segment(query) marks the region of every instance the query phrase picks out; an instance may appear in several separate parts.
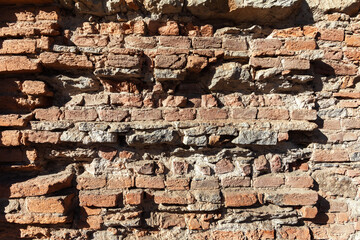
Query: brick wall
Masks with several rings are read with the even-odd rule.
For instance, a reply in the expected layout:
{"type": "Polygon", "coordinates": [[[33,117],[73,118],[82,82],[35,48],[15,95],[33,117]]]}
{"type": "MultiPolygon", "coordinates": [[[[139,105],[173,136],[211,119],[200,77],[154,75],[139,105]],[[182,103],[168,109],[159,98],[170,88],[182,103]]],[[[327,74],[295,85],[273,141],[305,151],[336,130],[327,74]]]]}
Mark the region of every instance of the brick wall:
{"type": "MultiPolygon", "coordinates": [[[[10,1],[21,5],[5,5],[0,8],[0,239],[273,239],[360,239],[360,221],[358,187],[360,183],[359,117],[360,89],[358,72],[360,39],[359,19],[347,10],[318,16],[310,21],[298,22],[304,8],[294,1],[296,19],[289,16],[289,8],[278,21],[250,23],[234,15],[197,16],[196,8],[173,5],[172,9],[161,1],[119,1],[113,13],[105,8],[90,1],[70,3],[39,0],[27,6],[25,1],[10,1]]],[[[266,20],[277,8],[263,11],[266,20]]],[[[261,6],[248,9],[261,15],[261,6]]]]}

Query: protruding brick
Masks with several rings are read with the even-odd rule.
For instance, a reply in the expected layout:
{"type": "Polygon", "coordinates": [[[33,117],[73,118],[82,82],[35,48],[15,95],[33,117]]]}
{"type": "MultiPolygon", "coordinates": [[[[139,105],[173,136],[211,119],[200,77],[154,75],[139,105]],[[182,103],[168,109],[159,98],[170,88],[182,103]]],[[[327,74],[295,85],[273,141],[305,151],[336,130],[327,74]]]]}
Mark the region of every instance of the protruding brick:
{"type": "Polygon", "coordinates": [[[223,193],[225,200],[225,206],[228,207],[246,207],[251,206],[257,203],[257,196],[255,193],[235,191],[224,191],[223,193]]]}
{"type": "Polygon", "coordinates": [[[35,197],[27,198],[26,201],[27,208],[29,212],[38,213],[55,213],[64,214],[69,210],[71,206],[72,200],[74,196],[73,194],[66,196],[47,197],[33,198],[35,197]]]}
{"type": "Polygon", "coordinates": [[[338,149],[326,150],[316,149],[313,153],[311,159],[312,161],[319,162],[346,162],[350,161],[350,159],[347,151],[343,149],[338,149]]]}
{"type": "Polygon", "coordinates": [[[133,191],[129,191],[131,192],[126,193],[125,198],[125,203],[131,205],[140,205],[142,203],[143,199],[144,192],[143,191],[135,190],[133,191]]]}
{"type": "Polygon", "coordinates": [[[121,193],[107,193],[91,192],[85,193],[87,192],[81,192],[79,196],[79,205],[82,206],[104,207],[114,207],[118,206],[121,200],[121,193]]]}
{"type": "Polygon", "coordinates": [[[206,57],[194,56],[188,56],[186,68],[187,69],[190,71],[198,73],[202,71],[208,64],[208,61],[206,57]]]}
{"type": "Polygon", "coordinates": [[[7,130],[0,132],[0,145],[7,146],[17,146],[21,145],[21,136],[22,136],[20,131],[16,130],[7,130]]]}

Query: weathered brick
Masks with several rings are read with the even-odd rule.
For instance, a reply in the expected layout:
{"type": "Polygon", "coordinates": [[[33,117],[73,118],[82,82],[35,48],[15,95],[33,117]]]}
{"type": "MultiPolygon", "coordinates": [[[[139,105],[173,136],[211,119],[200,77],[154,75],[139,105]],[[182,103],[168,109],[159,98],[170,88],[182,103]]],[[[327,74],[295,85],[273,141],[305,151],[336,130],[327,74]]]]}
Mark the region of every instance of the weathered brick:
{"type": "Polygon", "coordinates": [[[259,108],[258,111],[257,118],[260,119],[279,120],[288,120],[289,118],[289,114],[288,110],[284,109],[265,108],[259,108]]]}
{"type": "Polygon", "coordinates": [[[345,41],[347,45],[347,46],[354,47],[360,47],[360,35],[346,35],[345,40],[345,41]]]}
{"type": "Polygon", "coordinates": [[[293,188],[309,188],[313,187],[314,181],[312,177],[310,176],[304,175],[306,176],[286,176],[286,178],[285,185],[290,187],[293,188]]]}
{"type": "Polygon", "coordinates": [[[285,42],[285,48],[292,51],[308,50],[312,50],[316,49],[317,46],[315,40],[289,40],[285,42]]]}
{"type": "Polygon", "coordinates": [[[77,189],[81,190],[86,189],[86,190],[97,189],[102,188],[106,186],[106,177],[100,176],[97,177],[89,175],[85,176],[81,175],[77,177],[77,186],[76,184],[77,189]]]}
{"type": "Polygon", "coordinates": [[[34,81],[26,80],[28,81],[24,81],[21,86],[22,88],[22,92],[28,95],[38,95],[47,96],[51,96],[54,94],[50,91],[49,91],[45,83],[41,81],[34,81]]]}
{"type": "Polygon", "coordinates": [[[157,44],[156,38],[154,37],[149,37],[131,36],[127,36],[125,39],[125,44],[127,47],[141,49],[152,49],[156,48],[157,44]]]}
{"type": "Polygon", "coordinates": [[[198,49],[206,49],[217,48],[221,48],[222,43],[222,39],[221,38],[213,37],[194,37],[192,40],[192,44],[193,48],[198,49]]]}
{"type": "Polygon", "coordinates": [[[140,121],[157,120],[161,120],[162,118],[161,110],[157,109],[148,109],[142,110],[144,109],[139,110],[135,109],[131,111],[131,120],[134,121],[140,121]]]}
{"type": "MultiPolygon", "coordinates": [[[[321,74],[328,75],[342,75],[340,76],[356,75],[357,73],[357,66],[353,64],[346,64],[339,62],[327,60],[324,60],[323,63],[325,63],[321,66],[320,67],[320,69],[315,69],[315,71],[321,74]]],[[[320,65],[316,65],[314,65],[317,67],[320,65]]]]}
{"type": "Polygon", "coordinates": [[[313,109],[295,109],[291,111],[290,112],[290,118],[293,120],[316,120],[317,118],[317,111],[313,109]]]}
{"type": "Polygon", "coordinates": [[[73,175],[71,172],[60,172],[60,173],[48,175],[40,176],[22,182],[18,182],[11,185],[9,189],[10,194],[9,195],[10,198],[17,198],[29,196],[38,196],[47,194],[52,193],[65,188],[71,187],[72,183],[73,175]]]}
{"type": "Polygon", "coordinates": [[[159,68],[180,69],[184,67],[186,63],[186,59],[184,55],[157,55],[155,58],[155,67],[158,68],[159,68]]]}
{"type": "Polygon", "coordinates": [[[97,119],[97,113],[95,109],[84,109],[80,110],[65,110],[65,120],[82,121],[93,121],[97,119]]]}
{"type": "Polygon", "coordinates": [[[226,188],[227,187],[250,187],[251,183],[251,182],[250,178],[244,177],[228,177],[221,179],[221,185],[226,188]]]}
{"type": "Polygon", "coordinates": [[[138,188],[142,188],[159,189],[164,189],[165,187],[164,181],[163,177],[159,176],[137,176],[135,180],[135,186],[138,188]]]}
{"type": "Polygon", "coordinates": [[[221,160],[215,164],[215,170],[216,174],[221,174],[228,173],[233,171],[235,167],[230,160],[226,159],[223,159],[221,160]]]}
{"type": "Polygon", "coordinates": [[[144,104],[143,103],[141,95],[125,94],[113,94],[111,95],[110,96],[110,100],[112,105],[117,105],[127,107],[140,107],[144,104]]]}
{"type": "Polygon", "coordinates": [[[223,38],[223,48],[227,50],[238,51],[245,51],[248,49],[246,39],[244,38],[223,38]]]}
{"type": "Polygon", "coordinates": [[[336,119],[332,119],[328,120],[324,120],[322,129],[333,130],[339,130],[341,129],[340,120],[336,119]]]}
{"type": "Polygon", "coordinates": [[[179,121],[194,120],[195,118],[196,111],[193,109],[165,109],[167,110],[163,110],[163,116],[166,121],[179,121]]]}
{"type": "Polygon", "coordinates": [[[93,66],[92,62],[88,60],[87,56],[83,55],[77,55],[73,53],[58,53],[48,52],[44,52],[39,55],[39,58],[43,66],[50,68],[61,69],[89,69],[93,68],[93,66]]]}
{"type": "Polygon", "coordinates": [[[173,21],[167,21],[166,24],[158,28],[158,31],[160,35],[165,36],[174,36],[179,35],[179,28],[177,22],[173,21]]]}
{"type": "Polygon", "coordinates": [[[134,178],[129,176],[113,176],[107,180],[107,188],[110,189],[124,189],[133,187],[135,185],[134,182],[134,178]]]}
{"type": "Polygon", "coordinates": [[[36,197],[27,198],[26,201],[27,208],[29,212],[38,213],[54,213],[65,214],[68,210],[69,212],[71,205],[73,197],[74,199],[74,194],[70,194],[72,195],[62,196],[50,197],[46,197],[34,198],[36,197]]]}
{"type": "Polygon", "coordinates": [[[35,119],[42,120],[51,121],[55,121],[59,120],[60,117],[62,113],[60,109],[55,107],[51,107],[53,108],[43,109],[37,109],[34,111],[35,115],[35,119]]]}
{"type": "Polygon", "coordinates": [[[102,121],[111,122],[120,122],[125,120],[129,115],[128,111],[119,109],[115,110],[101,109],[102,110],[98,110],[99,119],[102,121]]]}
{"type": "Polygon", "coordinates": [[[342,29],[320,29],[319,31],[320,35],[319,36],[319,40],[332,41],[343,41],[344,39],[344,30],[342,29]]]}
{"type": "Polygon", "coordinates": [[[303,32],[301,28],[302,27],[289,27],[291,28],[279,29],[275,29],[273,30],[272,35],[273,37],[290,38],[301,37],[303,36],[303,32]]]}
{"type": "Polygon", "coordinates": [[[125,198],[125,203],[131,205],[138,205],[142,204],[144,193],[143,191],[135,190],[133,191],[129,191],[131,192],[126,193],[125,198]]]}
{"type": "Polygon", "coordinates": [[[103,47],[107,46],[108,42],[108,37],[106,36],[97,35],[87,36],[77,35],[72,38],[72,42],[77,46],[84,47],[103,47]]]}
{"type": "Polygon", "coordinates": [[[40,72],[41,70],[40,66],[39,61],[27,58],[28,57],[22,56],[0,56],[0,73],[33,73],[40,72]]]}
{"type": "Polygon", "coordinates": [[[317,207],[313,207],[305,206],[300,209],[303,219],[304,218],[311,219],[316,217],[316,216],[318,212],[318,211],[317,207]]]}
{"type": "Polygon", "coordinates": [[[7,146],[17,146],[21,145],[21,137],[22,135],[20,131],[16,130],[7,130],[0,132],[0,145],[7,146]]]}
{"type": "Polygon", "coordinates": [[[2,46],[0,49],[0,54],[34,54],[36,51],[36,40],[28,39],[7,39],[2,42],[2,46]]]}
{"type": "Polygon", "coordinates": [[[19,212],[21,213],[7,214],[5,216],[6,221],[10,223],[21,224],[27,224],[25,225],[32,224],[39,224],[52,225],[69,223],[73,220],[71,216],[63,216],[56,214],[42,214],[32,213],[34,214],[27,213],[23,213],[19,212]]]}
{"type": "Polygon", "coordinates": [[[186,69],[192,72],[200,72],[208,65],[208,61],[206,57],[194,56],[188,56],[187,62],[186,69]]]}
{"type": "Polygon", "coordinates": [[[194,190],[211,190],[218,189],[219,187],[219,181],[216,179],[207,179],[203,180],[192,180],[191,185],[191,189],[194,190]]]}
{"type": "Polygon", "coordinates": [[[308,227],[305,226],[301,227],[284,226],[278,230],[279,237],[281,237],[281,239],[289,239],[310,240],[311,238],[310,232],[308,227]]]}
{"type": "Polygon", "coordinates": [[[316,162],[346,162],[350,161],[350,159],[347,151],[343,149],[338,149],[326,150],[316,149],[313,153],[311,159],[312,160],[316,162]]]}
{"type": "Polygon", "coordinates": [[[195,201],[194,197],[191,194],[180,191],[179,193],[177,192],[156,192],[154,196],[154,201],[156,204],[160,204],[185,205],[194,203],[195,201]]]}
{"type": "Polygon", "coordinates": [[[232,110],[231,117],[234,119],[256,119],[258,110],[255,108],[233,108],[232,110]]]}
{"type": "Polygon", "coordinates": [[[168,178],[165,183],[167,189],[170,190],[188,190],[189,188],[189,179],[185,178],[168,178]]]}
{"type": "Polygon", "coordinates": [[[284,69],[287,70],[306,70],[310,69],[310,61],[306,59],[290,58],[282,58],[281,62],[284,69]]]}
{"type": "Polygon", "coordinates": [[[226,208],[227,207],[244,207],[251,206],[257,203],[257,195],[254,193],[250,192],[230,191],[223,191],[224,198],[226,208]]]}
{"type": "Polygon", "coordinates": [[[120,193],[109,193],[89,192],[81,192],[79,195],[79,205],[82,206],[104,207],[114,207],[118,206],[121,201],[121,198],[122,194],[120,193]]]}
{"type": "Polygon", "coordinates": [[[177,48],[190,49],[191,43],[191,42],[190,38],[183,36],[160,36],[159,39],[159,46],[166,47],[177,48]]]}
{"type": "Polygon", "coordinates": [[[318,193],[314,191],[310,192],[306,192],[292,193],[288,193],[284,194],[282,202],[280,205],[298,206],[305,205],[315,205],[318,200],[318,193]]]}
{"type": "Polygon", "coordinates": [[[266,176],[261,176],[253,179],[253,183],[254,187],[260,187],[258,188],[267,187],[279,187],[285,183],[284,178],[281,176],[272,176],[264,175],[266,176]]]}
{"type": "Polygon", "coordinates": [[[255,57],[251,57],[250,60],[250,65],[256,68],[279,68],[281,64],[280,59],[281,58],[271,58],[267,57],[263,58],[255,57]]]}
{"type": "Polygon", "coordinates": [[[199,109],[198,112],[197,118],[198,118],[202,120],[216,120],[227,119],[228,117],[228,113],[226,109],[220,109],[215,108],[211,109],[199,109]]]}
{"type": "Polygon", "coordinates": [[[342,119],[341,121],[341,125],[343,129],[347,130],[356,129],[360,129],[360,124],[358,120],[356,119],[342,119]]]}
{"type": "Polygon", "coordinates": [[[88,94],[84,95],[84,101],[86,106],[91,106],[104,105],[108,105],[109,101],[109,96],[106,94],[88,94]]]}
{"type": "Polygon", "coordinates": [[[119,55],[109,54],[105,63],[106,66],[121,68],[140,68],[141,66],[141,60],[140,56],[121,55],[119,55]]]}
{"type": "Polygon", "coordinates": [[[60,132],[40,131],[27,131],[23,132],[22,142],[27,143],[27,142],[36,143],[48,143],[55,144],[59,143],[61,134],[60,132]]]}

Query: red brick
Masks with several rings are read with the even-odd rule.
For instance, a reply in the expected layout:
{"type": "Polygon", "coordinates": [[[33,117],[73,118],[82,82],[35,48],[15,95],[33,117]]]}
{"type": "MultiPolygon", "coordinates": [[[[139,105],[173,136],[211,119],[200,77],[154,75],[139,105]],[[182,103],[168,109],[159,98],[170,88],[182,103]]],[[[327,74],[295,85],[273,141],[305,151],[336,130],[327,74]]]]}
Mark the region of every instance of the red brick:
{"type": "Polygon", "coordinates": [[[36,53],[36,40],[24,39],[7,39],[2,42],[2,46],[0,50],[0,54],[32,54],[36,53]]]}
{"type": "MultiPolygon", "coordinates": [[[[352,49],[348,49],[344,51],[344,53],[347,59],[348,58],[349,60],[358,61],[360,60],[360,53],[356,50],[352,49]]],[[[337,60],[341,60],[341,58],[339,59],[334,59],[337,60]]]]}
{"type": "Polygon", "coordinates": [[[316,149],[313,153],[311,159],[312,160],[315,162],[346,162],[350,161],[349,156],[347,151],[342,149],[338,149],[326,150],[316,149]]]}
{"type": "Polygon", "coordinates": [[[27,208],[29,212],[38,213],[55,213],[64,214],[69,210],[70,210],[71,205],[73,197],[74,199],[74,194],[73,194],[66,196],[46,197],[34,198],[35,197],[27,198],[26,201],[27,208]]]}
{"type": "Polygon", "coordinates": [[[56,214],[33,214],[25,213],[19,212],[21,213],[7,214],[5,215],[6,221],[10,223],[23,224],[41,224],[52,225],[68,223],[72,222],[72,216],[63,216],[56,214]]]}
{"type": "Polygon", "coordinates": [[[178,24],[174,21],[167,21],[166,24],[158,28],[158,31],[160,35],[165,36],[175,36],[179,35],[179,29],[178,24]]]}
{"type": "Polygon", "coordinates": [[[187,103],[187,98],[183,96],[177,96],[169,95],[166,99],[162,101],[162,105],[165,107],[185,107],[187,103]]]}
{"type": "Polygon", "coordinates": [[[110,100],[112,105],[117,105],[127,107],[141,107],[143,104],[142,98],[140,95],[122,94],[113,94],[111,95],[110,96],[110,100]]]}
{"type": "Polygon", "coordinates": [[[194,203],[195,201],[194,197],[190,194],[185,192],[180,191],[179,193],[175,192],[156,192],[154,196],[154,202],[157,204],[162,204],[181,205],[185,205],[194,203]]]}
{"type": "Polygon", "coordinates": [[[257,203],[257,197],[255,193],[235,191],[224,191],[223,193],[225,201],[225,206],[228,207],[244,207],[251,206],[257,203]]]}
{"type": "Polygon", "coordinates": [[[283,226],[282,228],[277,231],[277,232],[281,238],[282,239],[293,240],[297,239],[298,240],[310,240],[311,238],[310,232],[308,227],[304,226],[305,227],[299,227],[283,226]]]}
{"type": "Polygon", "coordinates": [[[214,108],[212,109],[200,109],[198,110],[198,114],[197,118],[201,119],[202,120],[216,120],[227,119],[228,115],[227,110],[225,109],[220,109],[214,108]]]}
{"type": "Polygon", "coordinates": [[[281,62],[284,69],[287,70],[306,70],[310,69],[310,61],[306,59],[290,58],[282,58],[281,62]]]}
{"type": "Polygon", "coordinates": [[[317,192],[313,191],[311,192],[307,192],[289,193],[285,193],[283,197],[282,204],[283,205],[295,206],[312,205],[316,204],[316,203],[318,200],[318,196],[317,192]]]}
{"type": "Polygon", "coordinates": [[[152,49],[156,48],[157,45],[156,38],[152,37],[148,37],[132,36],[127,36],[125,39],[125,45],[131,48],[142,49],[152,49]]]}
{"type": "Polygon", "coordinates": [[[193,48],[198,49],[206,49],[217,48],[221,48],[222,42],[221,38],[213,37],[194,37],[192,41],[192,44],[193,48]]]}
{"type": "Polygon", "coordinates": [[[109,101],[109,96],[106,94],[88,94],[84,95],[84,101],[86,106],[93,106],[104,105],[108,105],[109,101]]]}
{"type": "Polygon", "coordinates": [[[61,134],[60,132],[40,131],[25,131],[24,133],[23,131],[23,136],[22,141],[25,143],[29,142],[36,143],[48,143],[55,144],[59,143],[61,134]]]}
{"type": "Polygon", "coordinates": [[[227,187],[250,187],[251,183],[251,182],[250,178],[240,177],[226,177],[221,180],[221,185],[226,188],[227,187]]]}
{"type": "Polygon", "coordinates": [[[342,119],[341,121],[341,125],[343,129],[347,130],[356,129],[360,129],[360,122],[356,119],[342,119]]]}
{"type": "Polygon", "coordinates": [[[216,179],[207,179],[203,180],[192,180],[191,183],[191,189],[194,190],[211,190],[218,189],[219,187],[219,181],[216,179]]]}
{"type": "Polygon", "coordinates": [[[99,157],[100,157],[109,161],[112,161],[115,157],[117,154],[117,150],[115,148],[106,146],[102,146],[101,148],[100,146],[98,153],[99,157]]]}
{"type": "Polygon", "coordinates": [[[295,109],[290,112],[290,118],[293,120],[316,120],[317,118],[317,111],[312,109],[295,109]]]}
{"type": "Polygon", "coordinates": [[[179,121],[194,120],[196,111],[193,109],[166,109],[168,110],[163,110],[163,116],[166,121],[179,121]]]}
{"type": "Polygon", "coordinates": [[[303,219],[304,218],[311,219],[316,217],[316,216],[318,212],[318,211],[317,207],[313,207],[305,206],[300,209],[303,219]]]}
{"type": "Polygon", "coordinates": [[[77,177],[77,189],[81,190],[86,189],[86,190],[97,189],[102,188],[106,186],[106,177],[100,176],[98,177],[92,176],[89,174],[90,175],[86,176],[81,175],[77,177]]]}
{"type": "Polygon", "coordinates": [[[263,58],[255,57],[251,57],[250,60],[250,65],[256,68],[279,68],[281,64],[280,59],[281,58],[268,58],[270,57],[263,58]]]}
{"type": "Polygon", "coordinates": [[[79,195],[79,205],[82,206],[104,207],[117,207],[121,200],[121,193],[113,194],[115,193],[106,193],[90,192],[86,193],[82,192],[79,195]]]}
{"type": "Polygon", "coordinates": [[[285,42],[285,45],[286,49],[293,51],[308,50],[312,50],[316,49],[317,46],[315,40],[289,40],[285,42]]]}
{"type": "Polygon", "coordinates": [[[35,115],[35,118],[39,120],[54,121],[55,121],[59,120],[62,113],[59,108],[53,107],[52,108],[44,109],[37,109],[34,111],[35,115]]]}
{"type": "Polygon", "coordinates": [[[176,69],[180,69],[184,67],[186,63],[186,59],[184,55],[157,55],[155,58],[155,67],[158,68],[176,69]]]}
{"type": "Polygon", "coordinates": [[[261,51],[276,50],[280,49],[282,45],[282,41],[278,39],[255,39],[251,41],[251,46],[254,51],[261,51]]]}
{"type": "Polygon", "coordinates": [[[36,32],[34,28],[21,28],[7,27],[4,27],[0,28],[0,36],[3,37],[21,37],[26,36],[28,37],[36,35],[36,32]]]}
{"type": "Polygon", "coordinates": [[[159,46],[165,47],[180,48],[186,49],[190,49],[191,43],[191,42],[190,38],[182,36],[160,36],[159,39],[159,46]]]}
{"type": "Polygon", "coordinates": [[[228,173],[233,171],[235,167],[230,160],[226,159],[223,159],[221,160],[215,164],[215,170],[216,174],[221,174],[228,173]]]}
{"type": "Polygon", "coordinates": [[[320,73],[322,74],[333,75],[342,75],[340,76],[356,75],[357,73],[357,66],[353,64],[345,64],[341,62],[339,62],[331,61],[327,60],[322,61],[327,65],[327,68],[325,69],[320,69],[320,73]],[[326,71],[326,73],[324,72],[322,71],[326,71]]]}
{"type": "Polygon", "coordinates": [[[131,115],[131,120],[134,121],[142,121],[157,120],[161,120],[162,118],[161,110],[157,109],[153,109],[143,110],[144,109],[139,110],[133,109],[131,115]]]}
{"type": "Polygon", "coordinates": [[[346,212],[348,211],[348,207],[347,203],[344,202],[340,200],[335,200],[327,199],[329,206],[328,212],[346,212]]]}
{"type": "Polygon", "coordinates": [[[343,41],[344,39],[344,30],[342,29],[320,29],[319,31],[320,35],[319,36],[319,40],[334,41],[343,41]]]}
{"type": "Polygon", "coordinates": [[[102,110],[98,110],[99,119],[102,121],[111,122],[119,122],[123,121],[129,116],[129,112],[126,110],[119,110],[121,109],[111,110],[104,109],[102,110]]]}
{"type": "Polygon", "coordinates": [[[16,130],[7,130],[0,132],[0,145],[7,146],[17,146],[21,145],[21,136],[22,136],[20,131],[16,130]]]}
{"type": "Polygon", "coordinates": [[[356,47],[360,47],[360,35],[346,35],[345,40],[345,41],[347,45],[347,46],[356,47]]]}
{"type": "Polygon", "coordinates": [[[238,51],[245,51],[248,49],[246,39],[244,38],[223,38],[223,48],[227,50],[238,51]]]}
{"type": "Polygon", "coordinates": [[[232,113],[231,115],[233,119],[256,119],[258,110],[255,108],[232,108],[232,113]]]}
{"type": "Polygon", "coordinates": [[[141,188],[158,189],[164,189],[165,187],[164,181],[163,177],[157,176],[137,176],[135,180],[135,184],[137,188],[141,188]]]}
{"type": "Polygon", "coordinates": [[[170,190],[188,190],[189,188],[189,179],[185,178],[168,178],[165,183],[167,189],[170,190]]]}
{"type": "Polygon", "coordinates": [[[267,187],[279,187],[284,184],[284,178],[280,176],[270,176],[264,175],[266,176],[261,176],[253,179],[253,183],[254,187],[260,187],[258,188],[267,187]]]}
{"type": "Polygon", "coordinates": [[[134,186],[134,178],[129,176],[113,176],[113,177],[107,180],[107,188],[110,189],[123,189],[130,188],[134,186]]]}
{"type": "Polygon", "coordinates": [[[307,175],[305,176],[287,176],[286,178],[285,185],[290,187],[293,188],[311,188],[313,187],[313,183],[314,181],[312,177],[307,175]]]}
{"type": "Polygon", "coordinates": [[[39,61],[27,58],[26,56],[0,56],[0,73],[33,73],[40,72],[41,68],[40,67],[39,61]]]}
{"type": "Polygon", "coordinates": [[[65,110],[65,120],[82,121],[93,121],[97,119],[97,113],[95,109],[84,109],[80,110],[65,110]]]}
{"type": "Polygon", "coordinates": [[[133,205],[140,205],[142,204],[144,192],[143,191],[135,190],[133,191],[131,191],[127,193],[126,192],[125,199],[126,204],[133,205]]]}
{"type": "Polygon", "coordinates": [[[87,56],[83,55],[77,55],[73,53],[58,53],[48,52],[44,52],[39,55],[39,57],[43,66],[51,68],[62,69],[89,69],[93,68],[93,66],[92,62],[88,60],[87,56]]]}
{"type": "Polygon", "coordinates": [[[292,28],[278,29],[274,29],[272,33],[273,38],[274,37],[287,38],[301,37],[303,36],[303,32],[301,28],[302,27],[290,27],[292,28]]]}
{"type": "Polygon", "coordinates": [[[62,172],[56,174],[40,176],[28,180],[23,182],[18,182],[11,185],[9,189],[10,190],[9,198],[17,198],[29,196],[36,196],[48,194],[63,189],[70,187],[72,184],[73,174],[68,172],[62,172]]]}
{"type": "Polygon", "coordinates": [[[90,36],[88,35],[85,36],[77,35],[72,38],[72,42],[77,46],[84,47],[103,47],[107,46],[108,42],[108,38],[107,36],[95,35],[90,36]]]}
{"type": "Polygon", "coordinates": [[[28,95],[38,95],[47,96],[51,96],[54,94],[50,91],[49,91],[45,83],[41,81],[33,81],[27,80],[22,83],[22,92],[28,95]]]}
{"type": "Polygon", "coordinates": [[[341,128],[340,124],[340,120],[336,120],[337,119],[333,120],[324,120],[323,125],[323,129],[332,130],[340,130],[341,128]]]}
{"type": "Polygon", "coordinates": [[[360,92],[337,92],[332,94],[334,95],[332,96],[342,98],[356,99],[360,98],[360,92]]]}
{"type": "Polygon", "coordinates": [[[206,57],[194,56],[188,56],[187,62],[186,69],[192,72],[194,72],[198,73],[202,71],[208,64],[208,61],[206,57]]]}
{"type": "Polygon", "coordinates": [[[119,55],[109,54],[107,58],[107,61],[105,61],[105,65],[108,66],[120,68],[137,68],[141,67],[141,58],[138,56],[123,55],[119,55]]]}
{"type": "Polygon", "coordinates": [[[257,118],[260,119],[279,120],[288,120],[289,118],[289,114],[288,110],[283,109],[265,108],[259,108],[258,111],[257,118]]]}

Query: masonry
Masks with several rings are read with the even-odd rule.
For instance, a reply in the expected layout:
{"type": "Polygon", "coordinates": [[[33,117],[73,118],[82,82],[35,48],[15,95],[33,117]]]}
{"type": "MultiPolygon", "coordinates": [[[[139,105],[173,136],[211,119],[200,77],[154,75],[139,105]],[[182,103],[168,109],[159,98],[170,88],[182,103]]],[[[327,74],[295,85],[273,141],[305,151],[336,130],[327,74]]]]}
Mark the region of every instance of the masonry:
{"type": "Polygon", "coordinates": [[[0,3],[0,239],[241,239],[360,239],[360,205],[358,188],[360,183],[360,122],[359,117],[360,95],[359,68],[360,52],[360,0],[337,1],[293,0],[288,1],[108,0],[97,1],[85,0],[8,0],[0,3]]]}

